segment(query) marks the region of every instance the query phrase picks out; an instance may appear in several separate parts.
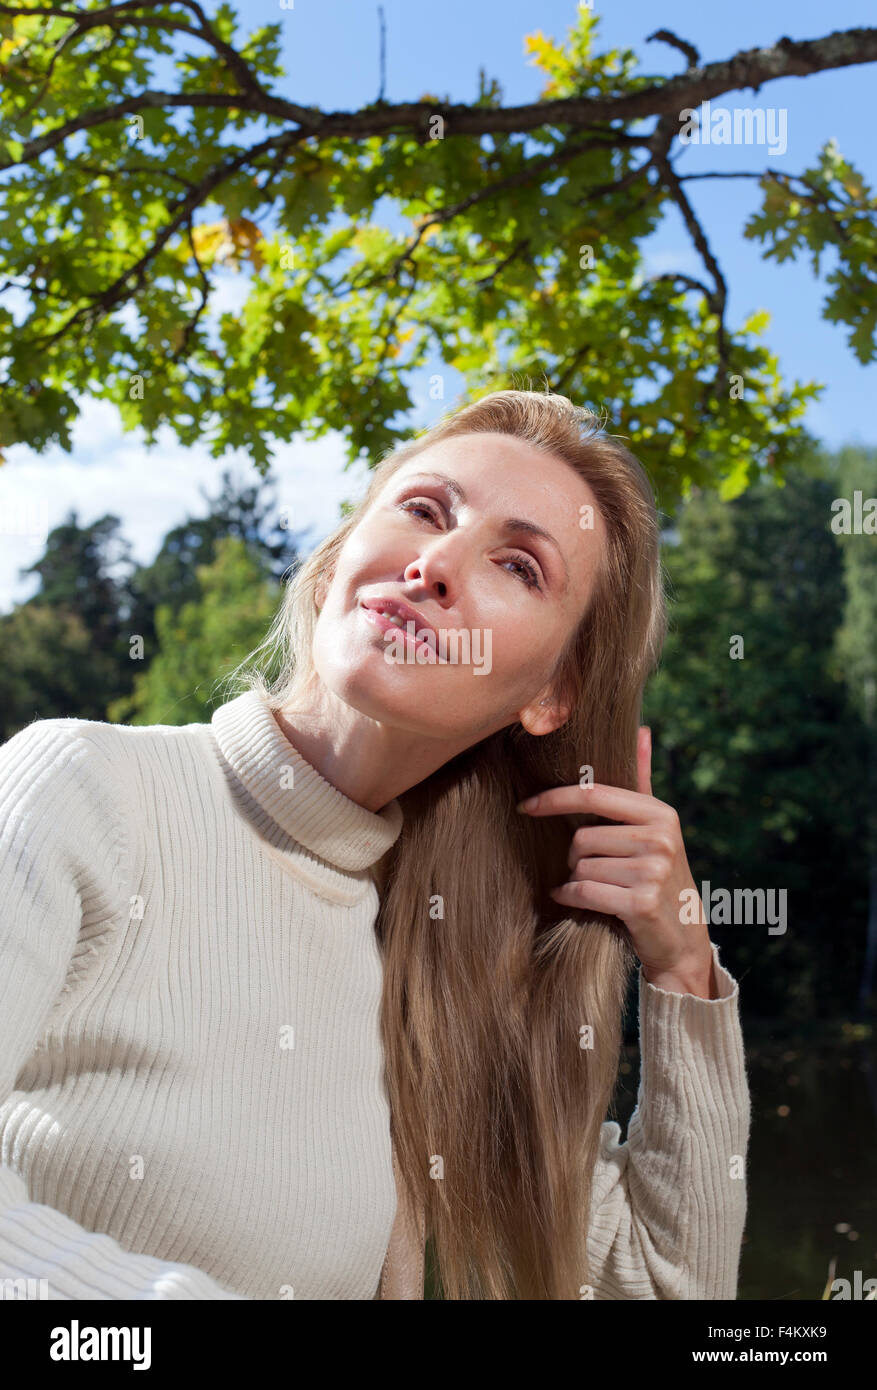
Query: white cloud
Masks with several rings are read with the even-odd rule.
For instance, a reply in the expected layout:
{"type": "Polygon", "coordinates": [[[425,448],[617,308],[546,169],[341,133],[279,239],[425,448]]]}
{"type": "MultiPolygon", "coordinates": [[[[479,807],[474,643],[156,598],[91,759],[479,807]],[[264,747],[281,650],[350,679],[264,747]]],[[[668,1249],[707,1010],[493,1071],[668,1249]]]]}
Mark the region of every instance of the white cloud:
{"type": "MultiPolygon", "coordinates": [[[[130,541],[133,555],[139,563],[151,562],[166,532],[189,515],[204,516],[209,508],[199,489],[204,488],[211,497],[219,491],[225,467],[245,484],[257,483],[259,476],[254,463],[242,449],[213,460],[205,449],[183,447],[170,429],[159,431],[157,445],[147,451],[138,432],[124,433],[115,407],[106,402],[81,399],[81,413],[73,427],[73,451],[69,455],[56,446],[41,456],[23,445],[6,449],[7,461],[0,470],[0,609],[5,611],[34,593],[36,579],[19,580],[18,571],[41,557],[48,532],[75,509],[81,524],[88,524],[107,513],[120,515],[122,535],[130,541]]],[[[370,476],[364,459],[344,472],[345,446],[341,436],[332,433],[318,440],[277,445],[272,470],[277,506],[288,508],[288,525],[295,534],[308,533],[298,544],[306,554],[338,524],[341,500],[359,498],[370,476]]]]}

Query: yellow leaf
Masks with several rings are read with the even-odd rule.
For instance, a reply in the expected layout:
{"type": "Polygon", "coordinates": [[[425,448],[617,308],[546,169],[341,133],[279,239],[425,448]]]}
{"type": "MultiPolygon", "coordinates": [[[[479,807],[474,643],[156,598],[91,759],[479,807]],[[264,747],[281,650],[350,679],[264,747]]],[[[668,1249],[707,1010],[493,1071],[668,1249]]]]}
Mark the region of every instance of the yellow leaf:
{"type": "Polygon", "coordinates": [[[261,269],[264,264],[264,256],[256,244],[264,238],[261,230],[251,220],[244,218],[234,219],[230,224],[230,232],[236,251],[242,251],[249,254],[250,259],[255,269],[261,269]]]}
{"type": "Polygon", "coordinates": [[[749,316],[743,323],[743,331],[759,334],[763,333],[771,321],[771,316],[768,310],[758,310],[749,316]]]}
{"type": "Polygon", "coordinates": [[[535,55],[534,66],[540,67],[548,72],[557,61],[559,54],[557,49],[551,40],[546,38],[539,30],[530,35],[526,35],[524,39],[524,52],[535,55]]]}
{"type": "Polygon", "coordinates": [[[257,243],[263,239],[263,234],[251,220],[244,218],[230,220],[224,219],[218,222],[196,226],[192,232],[192,243],[195,253],[202,264],[218,263],[225,264],[238,268],[241,256],[248,256],[255,269],[261,269],[264,264],[264,257],[257,243]]]}
{"type": "Polygon", "coordinates": [[[263,236],[260,230],[251,220],[244,218],[234,219],[229,225],[231,234],[237,246],[251,246],[263,236]]]}
{"type": "Polygon", "coordinates": [[[389,351],[394,358],[398,356],[402,346],[411,339],[415,331],[413,326],[399,335],[390,346],[389,351]]]}
{"type": "Polygon", "coordinates": [[[224,218],[221,222],[200,224],[193,229],[191,235],[191,242],[198,259],[202,261],[211,261],[228,238],[228,225],[224,218]]]}

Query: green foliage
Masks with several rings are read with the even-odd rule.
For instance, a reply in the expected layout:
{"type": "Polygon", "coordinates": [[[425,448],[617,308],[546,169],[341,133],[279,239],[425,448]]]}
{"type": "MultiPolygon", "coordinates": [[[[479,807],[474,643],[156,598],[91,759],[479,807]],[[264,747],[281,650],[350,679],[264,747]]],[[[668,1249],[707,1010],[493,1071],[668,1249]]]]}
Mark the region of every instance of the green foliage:
{"type": "Polygon", "coordinates": [[[113,576],[113,569],[128,559],[130,547],[119,534],[121,523],[118,516],[108,515],[85,527],[80,527],[76,512],[70,512],[67,519],[49,533],[43,557],[22,572],[23,577],[33,574],[40,578],[39,603],[52,607],[66,607],[77,614],[94,647],[104,652],[112,652],[120,642],[122,614],[126,599],[125,585],[113,576]]]}
{"type": "Polygon", "coordinates": [[[867,365],[877,354],[877,220],[877,199],[859,172],[843,158],[833,137],[822,147],[817,165],[797,178],[779,174],[764,176],[765,197],[762,211],[750,219],[744,235],[769,244],[764,257],[780,263],[809,250],[814,273],[819,274],[823,256],[834,251],[835,267],[825,279],[833,288],[825,303],[824,317],[832,322],[850,326],[848,341],[858,360],[867,365]]]}
{"type": "Polygon", "coordinates": [[[231,671],[263,639],[279,601],[279,587],[264,575],[264,566],[243,541],[230,535],[217,542],[214,563],[198,567],[199,600],[185,603],[177,614],[168,606],[159,607],[156,617],[158,648],[146,669],[135,679],[133,695],[110,704],[108,714],[111,721],[138,724],[179,724],[208,721],[218,701],[214,697],[216,681],[231,671]]]}
{"type": "Polygon", "coordinates": [[[34,719],[76,717],[88,719],[105,719],[106,701],[125,688],[120,679],[119,661],[110,653],[96,649],[81,615],[67,604],[53,605],[33,600],[0,617],[0,743],[8,739],[34,719]]]}
{"type": "MultiPolygon", "coordinates": [[[[842,550],[847,599],[843,620],[837,631],[835,648],[839,675],[847,682],[852,700],[869,723],[874,719],[877,687],[877,536],[873,528],[865,532],[864,523],[860,532],[838,533],[838,540],[842,550]]],[[[834,473],[839,497],[846,499],[854,512],[855,492],[860,493],[863,509],[869,499],[877,499],[877,450],[848,447],[838,454],[834,473]]]]}
{"type": "Polygon", "coordinates": [[[34,597],[0,619],[0,738],[6,739],[34,718],[69,717],[104,719],[107,700],[119,697],[130,688],[130,675],[124,668],[125,624],[130,598],[124,573],[129,547],[119,534],[120,520],[115,516],[105,516],[82,528],[74,511],[49,533],[42,557],[22,573],[38,575],[41,584],[34,597]]]}
{"type": "MultiPolygon", "coordinates": [[[[422,129],[393,129],[379,136],[301,138],[298,111],[275,96],[253,144],[243,137],[254,116],[243,105],[153,106],[137,101],[152,85],[155,57],[172,54],[182,93],[230,94],[242,91],[228,54],[172,27],[180,14],[159,6],[165,25],[97,25],[70,41],[70,18],[5,17],[0,20],[0,155],[11,171],[0,189],[0,275],[23,291],[30,309],[20,324],[0,310],[0,357],[7,365],[0,401],[0,445],[69,446],[78,394],[112,400],[151,445],[163,423],[185,444],[205,444],[217,458],[229,447],[243,447],[264,471],[272,458],[271,443],[337,430],[346,438],[349,457],[379,455],[409,433],[412,371],[435,359],[462,372],[470,397],[501,386],[546,384],[608,414],[613,431],[628,437],[651,473],[665,507],[694,486],[720,486],[733,497],[769,465],[779,478],[801,452],[803,412],[818,386],[783,380],[758,316],[726,326],[723,351],[716,308],[696,287],[644,275],[642,245],[664,218],[672,190],[646,169],[643,120],[595,122],[584,131],[554,119],[526,133],[426,134],[448,103],[425,95],[422,129]],[[209,314],[216,292],[234,275],[249,276],[249,296],[241,313],[209,314]],[[52,134],[70,121],[77,128],[58,143],[52,134]],[[742,398],[731,398],[734,375],[746,382],[742,398]],[[127,101],[125,113],[91,117],[127,101]],[[593,248],[595,263],[582,265],[584,246],[593,248]]],[[[875,326],[873,197],[833,147],[826,144],[801,196],[769,177],[764,211],[747,228],[777,261],[802,249],[834,251],[827,316],[850,326],[852,347],[862,361],[871,359],[875,326]]],[[[545,99],[628,96],[667,80],[641,68],[632,50],[597,51],[598,19],[582,8],[563,43],[531,34],[527,47],[546,76],[545,99]]],[[[253,87],[279,78],[279,22],[239,35],[234,10],[223,3],[211,22],[246,61],[253,87]]],[[[481,70],[474,106],[492,110],[502,102],[501,88],[481,70]]],[[[432,398],[444,401],[444,381],[435,381],[432,398]]]]}
{"type": "Polygon", "coordinates": [[[175,614],[185,603],[199,600],[200,592],[197,569],[214,561],[217,541],[228,536],[234,536],[247,543],[259,563],[263,576],[279,580],[297,559],[290,530],[282,525],[275,511],[275,497],[266,493],[266,483],[239,487],[225,470],[218,495],[207,499],[210,508],[204,517],[190,516],[167,533],[153,561],[137,569],[131,579],[132,607],[128,629],[131,634],[140,634],[148,651],[154,651],[157,638],[155,623],[157,609],[163,606],[175,614]]]}
{"type": "Polygon", "coordinates": [[[681,511],[678,543],[666,547],[665,560],[672,592],[671,628],[660,670],[648,690],[644,718],[654,729],[654,791],[679,811],[695,883],[709,880],[714,888],[787,888],[789,926],[785,935],[768,936],[766,926],[714,926],[711,934],[726,950],[738,977],[757,964],[746,984],[750,1009],[759,1015],[799,1021],[852,1007],[864,949],[868,844],[864,832],[866,792],[862,777],[866,744],[864,727],[851,709],[833,659],[833,639],[843,620],[847,599],[842,551],[830,528],[836,481],[797,470],[780,490],[763,483],[729,504],[708,493],[692,498],[681,511]],[[730,656],[734,637],[743,637],[743,659],[730,656]]]}
{"type": "MultiPolygon", "coordinates": [[[[120,519],[109,515],[82,527],[75,512],[49,534],[42,557],[24,573],[38,575],[41,585],[34,597],[0,618],[0,740],[10,737],[34,718],[73,717],[104,720],[110,707],[120,719],[138,713],[138,696],[129,702],[136,679],[161,648],[155,618],[162,613],[165,637],[173,631],[177,615],[188,604],[197,606],[203,601],[198,567],[212,565],[222,538],[232,537],[245,547],[254,590],[245,598],[244,611],[265,583],[273,591],[296,560],[291,531],[281,523],[266,484],[237,487],[226,472],[219,493],[210,499],[206,516],[188,518],[167,533],[152,563],[136,566],[130,557],[130,546],[119,534],[120,519]]],[[[216,675],[216,654],[207,653],[205,669],[192,675],[193,687],[216,675]]],[[[235,633],[235,618],[228,620],[227,634],[235,633]]],[[[239,595],[231,590],[229,600],[234,609],[239,595]]],[[[178,722],[172,710],[164,722],[178,722]]],[[[249,633],[248,621],[242,621],[242,632],[249,633]]]]}

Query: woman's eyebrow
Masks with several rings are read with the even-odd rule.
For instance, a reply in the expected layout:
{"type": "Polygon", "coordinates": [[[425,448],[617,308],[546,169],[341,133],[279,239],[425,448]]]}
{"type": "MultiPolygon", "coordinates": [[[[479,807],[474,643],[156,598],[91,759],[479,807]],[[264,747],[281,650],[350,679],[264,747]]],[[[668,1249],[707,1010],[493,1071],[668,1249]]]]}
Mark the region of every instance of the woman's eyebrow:
{"type": "MultiPolygon", "coordinates": [[[[523,533],[542,538],[551,544],[556,550],[564,569],[567,587],[570,579],[568,566],[560,546],[552,534],[543,528],[528,520],[520,518],[507,518],[500,524],[506,533],[523,533]]],[[[442,483],[460,504],[466,504],[466,492],[456,479],[441,473],[425,472],[417,474],[408,475],[408,482],[412,482],[419,478],[430,478],[442,483]]]]}

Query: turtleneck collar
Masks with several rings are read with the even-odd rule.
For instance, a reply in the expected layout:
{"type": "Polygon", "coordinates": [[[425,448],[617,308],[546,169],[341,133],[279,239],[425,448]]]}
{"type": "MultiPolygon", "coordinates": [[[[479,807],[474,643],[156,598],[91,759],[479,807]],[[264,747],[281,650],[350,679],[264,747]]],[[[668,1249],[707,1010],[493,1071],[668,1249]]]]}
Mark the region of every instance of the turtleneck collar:
{"type": "MultiPolygon", "coordinates": [[[[376,814],[356,803],[327,781],[297,750],[282,731],[269,705],[257,691],[247,691],[216,709],[210,719],[215,740],[231,774],[254,802],[250,817],[258,822],[269,819],[288,840],[307,850],[310,873],[323,886],[343,891],[350,886],[349,876],[370,869],[399,837],[404,815],[396,797],[376,814]]],[[[281,849],[291,848],[274,837],[273,842],[281,849]]]]}

